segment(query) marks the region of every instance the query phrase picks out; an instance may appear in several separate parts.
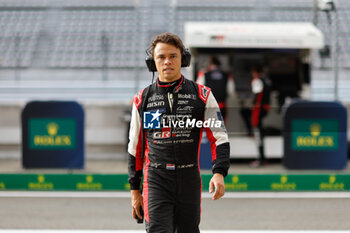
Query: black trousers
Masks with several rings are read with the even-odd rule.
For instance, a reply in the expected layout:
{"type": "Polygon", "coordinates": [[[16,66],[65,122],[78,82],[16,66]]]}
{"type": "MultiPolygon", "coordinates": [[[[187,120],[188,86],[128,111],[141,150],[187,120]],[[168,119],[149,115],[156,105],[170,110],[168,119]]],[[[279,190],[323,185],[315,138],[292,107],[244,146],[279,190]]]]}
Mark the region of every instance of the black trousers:
{"type": "Polygon", "coordinates": [[[198,168],[199,167],[168,170],[161,168],[146,167],[144,178],[144,183],[143,190],[146,231],[149,233],[199,233],[200,214],[201,192],[202,187],[200,174],[198,168]]]}
{"type": "Polygon", "coordinates": [[[240,113],[245,124],[247,131],[248,136],[252,135],[253,133],[251,121],[251,116],[252,112],[250,108],[244,107],[240,109],[240,113]]]}
{"type": "Polygon", "coordinates": [[[259,159],[262,163],[266,158],[265,159],[264,146],[264,142],[265,134],[263,126],[263,120],[264,118],[267,114],[267,112],[263,111],[259,117],[259,121],[258,125],[256,129],[254,129],[254,136],[257,144],[259,155],[259,159]]]}

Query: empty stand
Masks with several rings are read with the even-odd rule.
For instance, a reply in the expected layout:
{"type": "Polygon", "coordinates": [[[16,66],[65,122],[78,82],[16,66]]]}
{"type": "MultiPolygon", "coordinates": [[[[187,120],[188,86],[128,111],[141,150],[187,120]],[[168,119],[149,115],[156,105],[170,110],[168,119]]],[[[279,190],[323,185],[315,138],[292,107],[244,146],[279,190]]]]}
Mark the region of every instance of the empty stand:
{"type": "Polygon", "coordinates": [[[32,61],[34,52],[36,48],[45,12],[46,11],[8,10],[0,11],[0,67],[29,67],[32,61]]]}
{"type": "Polygon", "coordinates": [[[51,67],[58,67],[65,68],[69,67],[86,68],[107,66],[110,67],[134,67],[134,60],[131,55],[135,53],[135,43],[131,40],[134,36],[134,29],[136,26],[134,10],[127,10],[69,10],[63,12],[61,21],[58,27],[56,35],[49,65],[51,67]],[[104,65],[104,56],[108,57],[104,65]]]}
{"type": "MultiPolygon", "coordinates": [[[[89,97],[98,98],[104,96],[104,83],[109,83],[119,94],[128,89],[129,95],[141,87],[139,79],[149,83],[151,74],[147,72],[144,62],[145,52],[151,38],[157,33],[171,31],[184,37],[184,24],[189,21],[218,21],[247,22],[262,21],[289,22],[311,22],[313,18],[313,0],[270,0],[266,1],[256,0],[147,0],[143,1],[117,0],[72,0],[68,1],[34,0],[0,0],[0,80],[7,82],[14,81],[15,77],[20,77],[21,83],[2,83],[9,89],[0,94],[0,98],[9,98],[12,89],[12,97],[21,96],[33,97],[33,90],[28,81],[41,81],[55,84],[59,83],[56,92],[60,93],[64,86],[70,87],[71,80],[84,80],[86,85],[91,87],[96,86],[96,94],[89,97]],[[111,83],[124,80],[127,87],[111,83]],[[102,77],[108,77],[107,82],[102,77]]],[[[350,32],[349,28],[350,18],[350,1],[344,0],[339,0],[337,5],[339,22],[338,31],[340,79],[346,83],[340,88],[346,88],[338,93],[347,98],[346,91],[347,70],[350,66],[350,32]]],[[[312,88],[319,88],[311,93],[327,93],[333,88],[328,85],[328,92],[322,87],[323,77],[331,78],[332,59],[328,58],[321,59],[319,54],[316,50],[313,55],[314,72],[312,88]]],[[[326,13],[319,12],[317,25],[324,33],[326,44],[331,45],[331,25],[326,13]]],[[[116,99],[128,99],[123,95],[108,95],[116,99]]],[[[46,91],[37,91],[38,96],[46,91]]],[[[314,94],[317,99],[322,94],[314,94]]],[[[50,93],[55,92],[54,87],[50,93]]],[[[72,92],[71,96],[76,97],[72,92]]]]}

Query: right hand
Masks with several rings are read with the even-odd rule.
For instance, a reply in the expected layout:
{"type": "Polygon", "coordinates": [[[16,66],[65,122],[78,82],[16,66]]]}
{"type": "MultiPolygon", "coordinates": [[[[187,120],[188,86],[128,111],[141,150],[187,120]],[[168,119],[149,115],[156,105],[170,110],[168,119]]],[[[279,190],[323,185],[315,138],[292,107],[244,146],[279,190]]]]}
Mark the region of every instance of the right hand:
{"type": "Polygon", "coordinates": [[[140,207],[141,205],[143,210],[144,209],[143,200],[143,198],[139,190],[131,190],[131,196],[132,214],[134,219],[137,219],[137,217],[141,219],[142,219],[142,216],[140,212],[140,207]]]}

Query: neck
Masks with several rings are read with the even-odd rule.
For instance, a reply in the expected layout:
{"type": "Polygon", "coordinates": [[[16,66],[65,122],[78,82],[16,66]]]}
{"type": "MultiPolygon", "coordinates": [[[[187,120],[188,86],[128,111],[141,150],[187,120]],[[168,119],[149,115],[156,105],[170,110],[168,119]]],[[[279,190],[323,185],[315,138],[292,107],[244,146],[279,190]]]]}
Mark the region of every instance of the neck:
{"type": "Polygon", "coordinates": [[[260,73],[254,72],[252,73],[253,79],[258,79],[263,75],[260,73]]]}
{"type": "Polygon", "coordinates": [[[182,76],[181,74],[178,78],[167,79],[163,77],[159,76],[159,80],[162,82],[173,82],[180,79],[182,76]]]}
{"type": "Polygon", "coordinates": [[[217,66],[213,64],[209,66],[208,70],[211,71],[217,68],[217,66]]]}

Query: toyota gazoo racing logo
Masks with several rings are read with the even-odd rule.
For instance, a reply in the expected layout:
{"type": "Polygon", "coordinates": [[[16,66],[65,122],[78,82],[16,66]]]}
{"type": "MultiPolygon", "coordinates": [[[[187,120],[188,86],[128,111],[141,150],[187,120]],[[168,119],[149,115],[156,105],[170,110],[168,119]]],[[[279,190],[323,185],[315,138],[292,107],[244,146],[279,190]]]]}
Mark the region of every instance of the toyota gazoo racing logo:
{"type": "Polygon", "coordinates": [[[156,132],[153,134],[153,138],[155,139],[170,138],[171,136],[171,128],[162,128],[162,130],[158,132],[156,132]]]}
{"type": "MultiPolygon", "coordinates": [[[[209,118],[204,121],[193,118],[189,115],[184,115],[180,114],[176,115],[167,115],[162,117],[162,111],[158,110],[144,112],[143,116],[144,118],[143,124],[143,128],[145,129],[176,128],[203,128],[201,127],[210,128],[221,128],[223,124],[222,119],[218,118],[209,118]]],[[[161,138],[166,137],[166,134],[161,138]]]]}

